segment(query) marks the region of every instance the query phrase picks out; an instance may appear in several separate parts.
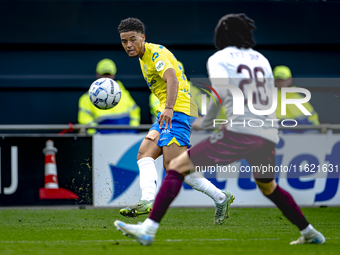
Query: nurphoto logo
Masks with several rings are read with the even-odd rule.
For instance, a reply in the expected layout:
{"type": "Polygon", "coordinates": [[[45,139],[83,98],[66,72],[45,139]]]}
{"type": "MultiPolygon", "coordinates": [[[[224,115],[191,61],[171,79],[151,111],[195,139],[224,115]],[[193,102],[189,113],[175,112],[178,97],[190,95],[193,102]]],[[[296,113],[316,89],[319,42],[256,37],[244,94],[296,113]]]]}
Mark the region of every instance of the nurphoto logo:
{"type": "MultiPolygon", "coordinates": [[[[228,92],[232,98],[232,114],[240,116],[245,115],[245,106],[248,106],[250,113],[258,116],[268,116],[276,112],[278,102],[277,98],[278,92],[277,94],[278,89],[273,86],[270,90],[257,80],[253,82],[248,81],[248,89],[242,84],[238,87],[227,83],[226,79],[211,79],[211,83],[214,83],[214,88],[205,82],[197,81],[193,84],[200,86],[200,90],[204,92],[201,99],[201,115],[207,115],[207,94],[214,101],[215,105],[220,104],[223,106],[222,100],[217,91],[222,88],[228,92]]],[[[311,116],[312,114],[305,108],[303,104],[309,101],[311,97],[310,91],[304,88],[294,87],[285,87],[281,89],[281,115],[286,115],[286,105],[293,104],[306,116],[311,116]],[[288,93],[299,93],[305,95],[305,97],[291,99],[286,97],[288,93]]],[[[248,119],[242,122],[232,123],[232,120],[222,119],[213,119],[213,126],[230,123],[231,125],[235,124],[253,127],[260,127],[264,125],[265,121],[271,123],[272,128],[280,120],[271,118],[263,120],[263,117],[260,119],[248,119]]],[[[285,127],[294,127],[298,124],[296,120],[292,119],[281,120],[281,125],[285,127]],[[284,124],[288,122],[291,124],[284,124]]]]}

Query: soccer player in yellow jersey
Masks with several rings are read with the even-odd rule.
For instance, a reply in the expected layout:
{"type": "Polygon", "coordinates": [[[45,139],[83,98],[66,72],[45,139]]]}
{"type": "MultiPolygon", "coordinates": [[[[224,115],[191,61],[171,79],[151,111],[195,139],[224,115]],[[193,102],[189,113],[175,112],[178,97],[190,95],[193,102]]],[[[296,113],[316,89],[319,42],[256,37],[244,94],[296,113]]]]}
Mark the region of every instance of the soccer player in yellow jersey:
{"type": "MultiPolygon", "coordinates": [[[[155,166],[154,160],[158,157],[163,154],[163,164],[166,171],[168,170],[169,162],[185,151],[190,147],[190,141],[191,123],[195,120],[198,115],[196,102],[191,98],[189,91],[190,91],[187,79],[175,56],[164,46],[145,42],[144,24],[139,19],[133,18],[128,18],[120,22],[118,29],[120,34],[122,45],[130,58],[139,58],[142,72],[145,80],[151,91],[160,100],[160,104],[156,121],[151,128],[140,146],[137,158],[137,162],[140,172],[140,185],[142,192],[142,196],[139,202],[134,205],[121,209],[120,212],[123,216],[135,217],[141,214],[146,214],[150,212],[155,198],[157,183],[157,172],[155,166]]],[[[219,190],[209,181],[196,173],[192,173],[185,178],[184,182],[194,188],[210,196],[215,202],[216,207],[215,216],[215,224],[222,224],[227,216],[228,210],[230,204],[229,193],[219,190]]]]}

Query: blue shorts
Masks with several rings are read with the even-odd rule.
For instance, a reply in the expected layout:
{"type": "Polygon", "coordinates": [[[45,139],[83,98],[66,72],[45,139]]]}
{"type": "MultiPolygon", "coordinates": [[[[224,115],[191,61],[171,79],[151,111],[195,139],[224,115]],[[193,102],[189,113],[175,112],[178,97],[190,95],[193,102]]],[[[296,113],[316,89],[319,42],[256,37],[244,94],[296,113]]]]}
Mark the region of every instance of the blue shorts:
{"type": "Polygon", "coordinates": [[[179,146],[188,146],[188,148],[191,146],[190,141],[190,135],[192,128],[192,124],[196,118],[196,117],[189,116],[183,113],[179,112],[174,112],[172,119],[172,128],[170,129],[168,124],[167,129],[164,129],[165,125],[164,121],[162,129],[159,129],[159,123],[158,123],[161,112],[157,113],[157,119],[150,129],[151,130],[157,130],[160,134],[160,136],[157,145],[161,147],[170,145],[175,142],[179,146]]]}

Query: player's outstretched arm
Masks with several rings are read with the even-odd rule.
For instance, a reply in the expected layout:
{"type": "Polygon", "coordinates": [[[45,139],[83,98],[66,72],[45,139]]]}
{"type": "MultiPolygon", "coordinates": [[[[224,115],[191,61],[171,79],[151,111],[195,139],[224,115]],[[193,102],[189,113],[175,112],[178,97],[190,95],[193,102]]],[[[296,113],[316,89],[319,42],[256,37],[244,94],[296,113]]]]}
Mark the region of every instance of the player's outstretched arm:
{"type": "Polygon", "coordinates": [[[178,85],[179,83],[177,79],[175,71],[173,68],[170,68],[164,72],[163,79],[166,82],[167,90],[166,106],[164,111],[160,114],[159,120],[160,128],[162,128],[164,121],[165,123],[165,128],[166,130],[168,126],[168,124],[171,129],[172,127],[172,122],[171,122],[173,114],[173,109],[177,98],[178,92],[178,85]]]}

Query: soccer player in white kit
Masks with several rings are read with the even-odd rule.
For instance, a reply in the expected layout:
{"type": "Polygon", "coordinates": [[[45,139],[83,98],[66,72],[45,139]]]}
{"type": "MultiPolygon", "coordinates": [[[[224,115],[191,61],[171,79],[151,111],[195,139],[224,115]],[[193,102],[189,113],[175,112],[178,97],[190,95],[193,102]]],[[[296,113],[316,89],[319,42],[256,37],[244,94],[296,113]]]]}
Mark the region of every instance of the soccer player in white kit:
{"type": "MultiPolygon", "coordinates": [[[[218,51],[209,58],[207,65],[210,81],[225,105],[228,122],[224,130],[201,142],[171,161],[167,175],[163,182],[150,215],[141,225],[127,224],[120,221],[115,221],[115,226],[126,235],[135,239],[144,245],[152,244],[161,220],[172,201],[178,194],[185,176],[195,169],[195,166],[202,166],[227,165],[233,162],[245,158],[253,166],[270,166],[275,167],[275,145],[279,140],[277,123],[275,113],[267,115],[260,115],[252,113],[260,110],[264,111],[270,109],[273,103],[274,80],[269,62],[263,55],[252,49],[254,43],[252,32],[255,27],[254,22],[244,14],[229,14],[220,19],[215,29],[215,45],[218,51]],[[244,105],[234,104],[242,98],[234,91],[242,91],[244,96],[244,105]],[[244,114],[234,114],[235,106],[244,109],[244,114]]],[[[274,178],[274,171],[259,171],[254,173],[255,180],[262,193],[275,204],[290,221],[299,228],[302,236],[291,244],[325,243],[325,237],[308,222],[290,194],[278,186],[274,178]]],[[[211,99],[208,110],[204,118],[197,121],[193,126],[197,129],[210,128],[218,115],[221,105],[215,104],[211,99]]]]}

